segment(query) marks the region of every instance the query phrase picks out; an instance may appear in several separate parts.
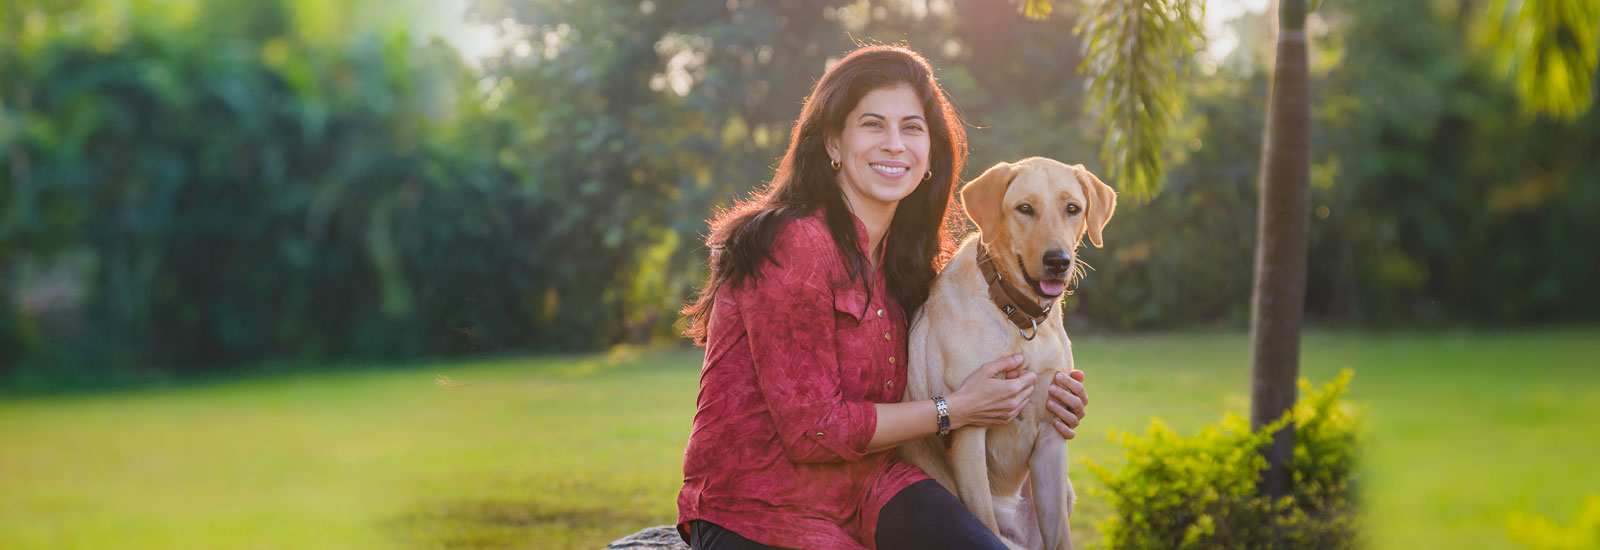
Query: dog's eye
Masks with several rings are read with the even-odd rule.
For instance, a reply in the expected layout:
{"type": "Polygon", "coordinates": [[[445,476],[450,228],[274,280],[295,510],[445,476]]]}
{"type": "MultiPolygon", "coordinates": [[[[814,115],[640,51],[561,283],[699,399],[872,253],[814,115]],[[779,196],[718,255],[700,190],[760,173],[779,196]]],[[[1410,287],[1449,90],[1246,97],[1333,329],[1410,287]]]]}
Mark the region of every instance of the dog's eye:
{"type": "Polygon", "coordinates": [[[1033,216],[1033,208],[1028,204],[1022,204],[1018,206],[1017,205],[1016,210],[1024,215],[1033,216]]]}
{"type": "Polygon", "coordinates": [[[1081,208],[1075,204],[1069,204],[1066,208],[1066,213],[1069,215],[1074,215],[1080,212],[1081,208]]]}

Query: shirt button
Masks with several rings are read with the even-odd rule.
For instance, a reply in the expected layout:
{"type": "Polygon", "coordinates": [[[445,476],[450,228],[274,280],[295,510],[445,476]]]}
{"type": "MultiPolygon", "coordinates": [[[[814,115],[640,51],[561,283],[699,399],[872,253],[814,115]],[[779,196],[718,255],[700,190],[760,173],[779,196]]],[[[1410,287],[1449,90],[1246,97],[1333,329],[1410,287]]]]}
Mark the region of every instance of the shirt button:
{"type": "Polygon", "coordinates": [[[823,437],[825,436],[824,432],[815,432],[815,437],[819,439],[825,438],[823,437]]]}
{"type": "Polygon", "coordinates": [[[884,310],[880,309],[876,311],[877,317],[881,317],[880,318],[884,316],[884,310]]]}
{"type": "Polygon", "coordinates": [[[891,340],[891,336],[889,332],[885,332],[884,335],[884,339],[887,341],[891,340]]]}
{"type": "Polygon", "coordinates": [[[888,358],[888,362],[891,364],[895,363],[895,357],[892,356],[888,358]]]}
{"type": "Polygon", "coordinates": [[[893,389],[893,380],[890,380],[886,382],[886,384],[887,388],[891,390],[893,389]]]}

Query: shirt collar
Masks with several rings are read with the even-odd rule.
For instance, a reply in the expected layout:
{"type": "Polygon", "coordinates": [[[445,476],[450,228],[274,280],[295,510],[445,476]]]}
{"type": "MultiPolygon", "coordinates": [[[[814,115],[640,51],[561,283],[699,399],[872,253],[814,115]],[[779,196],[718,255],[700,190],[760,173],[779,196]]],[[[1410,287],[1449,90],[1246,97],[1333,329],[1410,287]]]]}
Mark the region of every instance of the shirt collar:
{"type": "MultiPolygon", "coordinates": [[[[871,255],[868,250],[869,242],[869,237],[867,229],[863,221],[851,212],[851,218],[856,231],[858,250],[870,261],[871,255]]],[[[826,217],[823,209],[819,209],[812,215],[823,221],[826,227],[826,217]]],[[[890,230],[887,228],[880,244],[880,248],[886,247],[890,230]]]]}

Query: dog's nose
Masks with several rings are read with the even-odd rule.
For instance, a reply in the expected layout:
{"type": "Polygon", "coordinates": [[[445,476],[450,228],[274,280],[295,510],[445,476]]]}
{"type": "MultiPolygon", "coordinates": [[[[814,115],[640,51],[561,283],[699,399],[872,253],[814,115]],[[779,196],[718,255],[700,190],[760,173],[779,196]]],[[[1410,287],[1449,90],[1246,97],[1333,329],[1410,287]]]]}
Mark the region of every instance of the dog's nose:
{"type": "Polygon", "coordinates": [[[1046,252],[1043,256],[1043,263],[1048,274],[1053,275],[1060,275],[1066,273],[1071,267],[1072,259],[1069,253],[1059,249],[1055,249],[1046,252]]]}

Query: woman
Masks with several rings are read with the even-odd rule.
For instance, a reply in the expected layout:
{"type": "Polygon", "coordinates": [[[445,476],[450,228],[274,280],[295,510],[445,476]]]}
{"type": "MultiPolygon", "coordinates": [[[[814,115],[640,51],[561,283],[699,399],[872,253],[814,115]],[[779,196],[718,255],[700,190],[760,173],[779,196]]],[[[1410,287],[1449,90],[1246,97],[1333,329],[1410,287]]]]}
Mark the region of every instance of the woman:
{"type": "MultiPolygon", "coordinates": [[[[711,225],[712,273],[698,300],[684,310],[690,321],[688,335],[707,347],[696,416],[685,458],[685,484],[679,496],[679,533],[696,550],[755,548],[1005,548],[952,494],[918,469],[894,458],[893,447],[937,433],[942,418],[934,400],[900,403],[905,381],[907,321],[925,300],[940,261],[952,251],[950,196],[966,155],[963,125],[920,54],[900,46],[871,46],[856,50],[825,73],[805,103],[773,182],[755,198],[715,217],[711,225]]],[[[1036,374],[1020,371],[1020,357],[1005,357],[985,365],[945,400],[950,428],[1004,424],[1026,406],[1036,374]]],[[[1056,428],[1070,439],[1087,400],[1078,374],[1056,376],[1048,408],[1059,417],[1056,428]]]]}

